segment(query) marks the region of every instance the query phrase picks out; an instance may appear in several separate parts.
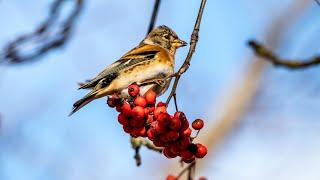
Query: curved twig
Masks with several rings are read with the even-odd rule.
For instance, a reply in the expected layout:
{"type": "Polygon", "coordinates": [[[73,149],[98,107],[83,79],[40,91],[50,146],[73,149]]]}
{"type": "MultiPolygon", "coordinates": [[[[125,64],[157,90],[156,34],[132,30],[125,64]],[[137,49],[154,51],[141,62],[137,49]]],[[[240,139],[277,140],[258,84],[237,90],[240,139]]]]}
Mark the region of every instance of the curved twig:
{"type": "Polygon", "coordinates": [[[252,40],[248,42],[248,44],[253,50],[256,54],[257,55],[272,63],[276,66],[280,66],[291,69],[301,69],[306,68],[320,64],[320,56],[315,56],[307,60],[292,60],[282,59],[277,56],[277,55],[260,43],[252,40]]]}
{"type": "Polygon", "coordinates": [[[188,69],[189,68],[192,57],[195,51],[198,40],[198,37],[200,26],[203,13],[206,3],[206,0],[202,0],[201,3],[198,13],[197,19],[192,33],[191,36],[190,46],[189,51],[186,58],[184,62],[178,71],[174,74],[175,80],[173,86],[169,95],[166,101],[166,102],[168,105],[170,101],[173,96],[175,96],[177,87],[182,74],[186,72],[188,69]]]}

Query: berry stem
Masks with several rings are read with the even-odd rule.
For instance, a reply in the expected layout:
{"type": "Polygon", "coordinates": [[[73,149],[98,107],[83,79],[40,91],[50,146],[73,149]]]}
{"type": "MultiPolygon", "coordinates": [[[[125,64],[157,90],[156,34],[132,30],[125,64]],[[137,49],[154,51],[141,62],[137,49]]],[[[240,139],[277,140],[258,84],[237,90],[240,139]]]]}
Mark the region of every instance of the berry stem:
{"type": "Polygon", "coordinates": [[[140,150],[141,146],[144,146],[151,150],[155,151],[156,152],[162,153],[163,148],[159,148],[153,145],[153,143],[148,140],[144,138],[138,138],[130,137],[130,141],[133,149],[135,150],[135,154],[134,158],[136,162],[136,165],[139,166],[141,165],[141,159],[140,150]]]}
{"type": "Polygon", "coordinates": [[[191,141],[193,141],[196,137],[197,139],[198,134],[199,136],[200,131],[199,129],[194,137],[191,137],[191,141]]]}
{"type": "Polygon", "coordinates": [[[177,179],[177,180],[182,177],[183,174],[188,171],[188,180],[192,180],[192,175],[193,177],[194,173],[190,172],[195,170],[196,161],[195,161],[193,162],[186,167],[178,174],[177,179]]]}
{"type": "Polygon", "coordinates": [[[174,99],[174,101],[176,112],[180,111],[178,109],[177,100],[176,93],[174,93],[173,97],[174,99]]]}

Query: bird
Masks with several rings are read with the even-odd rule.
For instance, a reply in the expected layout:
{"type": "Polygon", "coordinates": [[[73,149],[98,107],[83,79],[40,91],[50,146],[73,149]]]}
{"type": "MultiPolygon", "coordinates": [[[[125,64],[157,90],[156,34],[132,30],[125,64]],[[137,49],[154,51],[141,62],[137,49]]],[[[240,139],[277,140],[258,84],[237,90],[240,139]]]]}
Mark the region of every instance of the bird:
{"type": "Polygon", "coordinates": [[[156,92],[157,96],[162,95],[169,87],[174,71],[176,50],[179,48],[187,45],[187,43],[179,38],[177,34],[170,28],[164,25],[161,25],[152,30],[136,47],[126,53],[118,60],[108,66],[94,78],[85,82],[80,85],[79,89],[87,89],[92,90],[82,98],[73,104],[73,108],[69,116],[70,116],[83,107],[92,101],[99,98],[117,93],[121,98],[129,97],[127,88],[129,85],[135,83],[140,86],[140,94],[143,94],[151,89],[156,92]]]}

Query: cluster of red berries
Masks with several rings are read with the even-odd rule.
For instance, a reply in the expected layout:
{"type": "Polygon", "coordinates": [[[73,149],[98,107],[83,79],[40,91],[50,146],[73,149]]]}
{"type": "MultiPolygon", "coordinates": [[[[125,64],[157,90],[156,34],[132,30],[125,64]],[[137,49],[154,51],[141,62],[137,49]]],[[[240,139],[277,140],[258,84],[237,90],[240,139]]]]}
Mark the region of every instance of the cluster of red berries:
{"type": "MultiPolygon", "coordinates": [[[[172,117],[168,113],[166,104],[162,102],[156,103],[157,94],[151,90],[147,91],[142,97],[140,94],[140,90],[139,85],[133,84],[128,87],[128,92],[131,98],[122,99],[116,94],[108,98],[107,102],[109,106],[115,108],[120,113],[118,116],[118,121],[123,127],[124,131],[134,137],[147,137],[152,141],[155,146],[164,148],[162,153],[168,158],[173,158],[180,156],[185,163],[191,163],[197,158],[203,158],[207,153],[207,148],[199,143],[196,144],[192,142],[193,138],[191,136],[192,132],[187,119],[183,112],[176,112],[172,117]]],[[[192,124],[192,128],[196,130],[202,129],[204,125],[203,120],[197,119],[192,124]]]]}

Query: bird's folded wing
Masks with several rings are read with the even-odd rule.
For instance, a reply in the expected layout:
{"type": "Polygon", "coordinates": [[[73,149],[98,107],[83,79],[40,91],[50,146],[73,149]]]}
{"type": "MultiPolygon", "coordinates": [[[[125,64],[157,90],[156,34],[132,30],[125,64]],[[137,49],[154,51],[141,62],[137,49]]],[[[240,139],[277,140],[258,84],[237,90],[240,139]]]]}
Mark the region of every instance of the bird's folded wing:
{"type": "Polygon", "coordinates": [[[150,61],[154,60],[154,57],[161,51],[157,48],[153,48],[147,47],[151,45],[146,45],[144,46],[138,47],[130,51],[119,59],[119,60],[115,62],[109,66],[104,70],[97,75],[98,76],[83,85],[78,89],[85,89],[95,87],[99,82],[101,80],[105,78],[108,78],[109,75],[112,75],[112,78],[116,78],[118,73],[122,70],[127,69],[125,68],[131,67],[146,61],[150,61]]]}

